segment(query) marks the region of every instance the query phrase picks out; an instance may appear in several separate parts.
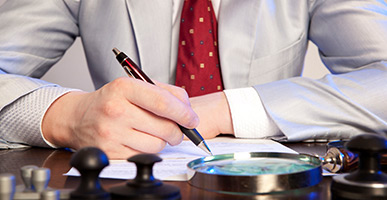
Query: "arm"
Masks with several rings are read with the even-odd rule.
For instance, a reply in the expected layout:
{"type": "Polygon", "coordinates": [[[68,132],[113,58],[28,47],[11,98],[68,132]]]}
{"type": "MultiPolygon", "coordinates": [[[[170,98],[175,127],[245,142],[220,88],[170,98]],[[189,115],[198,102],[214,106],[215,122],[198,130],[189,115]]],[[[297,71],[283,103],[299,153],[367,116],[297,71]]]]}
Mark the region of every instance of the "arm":
{"type": "Polygon", "coordinates": [[[39,78],[54,64],[61,58],[67,48],[71,45],[78,33],[76,21],[66,5],[60,1],[7,1],[0,8],[0,52],[0,110],[1,138],[12,143],[21,143],[39,146],[48,146],[43,140],[40,131],[40,125],[45,111],[54,100],[72,89],[61,88],[57,85],[36,79],[31,77],[39,78]],[[29,109],[22,109],[24,105],[29,109]]]}
{"type": "Polygon", "coordinates": [[[387,113],[385,107],[387,99],[387,43],[387,5],[382,1],[343,1],[327,0],[325,1],[318,1],[311,11],[311,20],[309,37],[319,48],[322,60],[332,73],[319,80],[315,80],[299,77],[278,81],[255,87],[259,94],[268,113],[286,137],[284,139],[295,141],[320,138],[329,139],[348,138],[359,133],[380,131],[387,128],[387,113]]]}
{"type": "Polygon", "coordinates": [[[268,138],[280,135],[278,128],[267,114],[256,91],[251,87],[245,88],[232,89],[197,97],[194,97],[190,99],[193,108],[200,117],[200,123],[198,127],[199,132],[201,132],[205,138],[212,138],[221,133],[224,134],[231,134],[239,138],[268,138]]]}
{"type": "Polygon", "coordinates": [[[33,82],[17,81],[20,77],[13,75],[0,75],[0,84],[5,87],[2,91],[7,91],[1,95],[0,99],[5,100],[11,98],[12,91],[22,88],[32,88],[24,95],[14,100],[10,100],[12,103],[3,107],[0,113],[0,138],[11,145],[17,143],[22,144],[26,144],[34,146],[49,147],[42,137],[40,128],[43,116],[49,105],[57,98],[72,90],[67,88],[63,88],[56,85],[47,83],[45,84],[41,81],[33,82]],[[15,81],[5,81],[12,77],[15,81]],[[37,83],[42,82],[42,85],[37,83]]]}
{"type": "Polygon", "coordinates": [[[72,92],[64,95],[53,103],[48,110],[43,120],[42,127],[44,135],[48,141],[58,146],[78,149],[87,146],[96,146],[105,151],[110,158],[126,158],[139,152],[156,153],[162,150],[167,142],[172,145],[179,144],[183,137],[182,133],[176,123],[188,128],[192,128],[196,127],[199,121],[197,116],[191,108],[188,100],[188,96],[183,89],[156,82],[157,86],[132,78],[123,77],[115,80],[107,84],[98,90],[90,93],[80,92],[72,92]]]}
{"type": "MultiPolygon", "coordinates": [[[[182,139],[182,134],[175,122],[189,128],[197,127],[198,119],[190,107],[187,95],[182,89],[158,83],[159,87],[130,78],[118,78],[95,92],[87,93],[79,91],[62,90],[54,95],[49,95],[49,100],[43,102],[38,113],[29,118],[18,120],[31,127],[16,130],[14,124],[19,121],[14,119],[4,123],[5,129],[2,136],[7,132],[14,136],[18,134],[19,138],[10,138],[11,142],[19,142],[42,146],[43,137],[52,146],[77,149],[87,146],[96,146],[105,151],[110,158],[125,158],[139,152],[155,153],[161,150],[167,142],[172,145],[178,144],[182,139]],[[40,136],[40,123],[25,123],[31,119],[41,121],[41,128],[42,136],[40,136]],[[28,135],[18,132],[22,130],[28,130],[28,135]],[[37,139],[37,143],[30,142],[37,139]]],[[[16,35],[21,38],[26,37],[25,41],[20,41],[11,34],[1,38],[0,43],[4,41],[13,41],[0,47],[0,52],[2,56],[0,65],[5,74],[0,78],[5,84],[3,92],[10,88],[6,85],[12,85],[18,82],[24,88],[27,82],[32,81],[36,84],[41,83],[45,86],[55,85],[19,75],[17,80],[12,81],[6,78],[13,76],[9,73],[40,77],[46,69],[56,62],[73,41],[78,32],[76,21],[75,5],[78,1],[71,1],[75,4],[65,4],[60,0],[45,1],[20,1],[16,2],[12,1],[4,7],[2,12],[8,21],[19,22],[23,21],[19,14],[11,12],[11,7],[18,7],[32,25],[26,26],[26,30],[16,35]],[[35,20],[43,16],[43,23],[35,20]],[[25,32],[30,33],[27,38],[25,32]]],[[[21,89],[13,92],[14,99],[6,97],[1,112],[2,116],[11,116],[6,113],[15,114],[22,104],[37,101],[40,105],[45,97],[44,89],[37,84],[30,90],[21,89]]],[[[3,30],[14,30],[18,28],[7,27],[3,30]]]]}
{"type": "MultiPolygon", "coordinates": [[[[356,134],[372,131],[379,131],[386,128],[387,115],[384,104],[387,100],[386,82],[387,38],[387,13],[385,3],[373,1],[341,1],[328,0],[316,2],[310,9],[310,16],[311,20],[309,38],[319,46],[323,61],[333,74],[319,80],[313,80],[302,77],[291,78],[260,85],[254,87],[259,95],[258,100],[247,107],[259,107],[260,99],[268,116],[269,125],[272,119],[275,124],[265,134],[254,129],[249,136],[258,138],[268,136],[278,138],[276,127],[285,135],[278,139],[297,141],[312,139],[331,139],[348,138],[356,134]]],[[[224,106],[228,112],[228,119],[209,124],[219,127],[229,123],[235,123],[237,116],[232,104],[224,106]]],[[[193,104],[194,109],[202,111],[197,112],[201,119],[213,115],[214,111],[206,112],[193,104]]],[[[236,130],[236,126],[230,131],[209,134],[213,136],[222,133],[232,133],[236,130]]],[[[201,130],[212,130],[201,123],[197,129],[201,130]]],[[[260,119],[256,118],[252,123],[256,125],[260,123],[260,119]]],[[[262,109],[258,109],[254,111],[262,112],[262,109]]]]}

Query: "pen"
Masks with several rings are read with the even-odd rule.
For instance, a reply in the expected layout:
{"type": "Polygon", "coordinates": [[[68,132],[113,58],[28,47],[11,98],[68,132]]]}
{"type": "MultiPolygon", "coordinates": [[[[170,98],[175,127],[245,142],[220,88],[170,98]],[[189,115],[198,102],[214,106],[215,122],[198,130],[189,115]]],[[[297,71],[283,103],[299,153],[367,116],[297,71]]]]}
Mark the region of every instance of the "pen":
{"type": "MultiPolygon", "coordinates": [[[[152,80],[128,57],[125,53],[121,52],[116,48],[113,48],[113,51],[116,56],[116,58],[121,65],[123,67],[127,74],[137,79],[139,79],[149,83],[154,84],[152,80]]],[[[212,153],[205,141],[200,134],[196,129],[188,129],[178,124],[177,124],[180,129],[193,143],[204,151],[208,154],[212,155],[212,153]]]]}

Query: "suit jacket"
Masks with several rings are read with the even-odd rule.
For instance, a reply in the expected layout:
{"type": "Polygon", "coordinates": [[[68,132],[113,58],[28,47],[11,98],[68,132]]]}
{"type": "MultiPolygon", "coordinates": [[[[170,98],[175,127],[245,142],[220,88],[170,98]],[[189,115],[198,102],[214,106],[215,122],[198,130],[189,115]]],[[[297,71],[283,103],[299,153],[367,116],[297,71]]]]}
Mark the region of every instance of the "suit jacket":
{"type": "MultiPolygon", "coordinates": [[[[218,18],[219,48],[222,78],[226,89],[253,86],[257,91],[267,112],[285,135],[284,139],[292,141],[322,138],[326,139],[347,138],[353,135],[365,132],[387,130],[387,86],[387,6],[385,2],[376,0],[358,1],[325,0],[221,0],[218,18]],[[319,48],[321,58],[332,74],[317,81],[301,77],[308,40],[314,42],[319,48]]],[[[173,84],[176,59],[176,47],[171,40],[172,12],[172,0],[43,0],[19,0],[6,2],[0,9],[0,69],[3,73],[0,78],[0,108],[5,107],[26,94],[50,84],[22,76],[40,77],[63,56],[76,37],[81,36],[90,72],[94,83],[97,88],[118,77],[125,75],[110,51],[114,47],[126,52],[152,79],[173,84]],[[19,87],[12,87],[16,82],[19,87]],[[23,75],[16,77],[10,74],[23,75]]]]}

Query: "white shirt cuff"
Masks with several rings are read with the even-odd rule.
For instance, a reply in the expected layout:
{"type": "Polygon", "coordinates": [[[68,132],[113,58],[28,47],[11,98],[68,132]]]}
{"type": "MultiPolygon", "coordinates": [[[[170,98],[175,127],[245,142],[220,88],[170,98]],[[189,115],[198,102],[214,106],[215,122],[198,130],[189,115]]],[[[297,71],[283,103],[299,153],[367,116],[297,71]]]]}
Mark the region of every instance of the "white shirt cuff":
{"type": "Polygon", "coordinates": [[[231,113],[234,130],[234,136],[241,138],[268,138],[281,135],[280,131],[278,127],[268,115],[262,104],[261,100],[256,90],[252,86],[247,88],[229,89],[224,91],[228,101],[231,113]]]}

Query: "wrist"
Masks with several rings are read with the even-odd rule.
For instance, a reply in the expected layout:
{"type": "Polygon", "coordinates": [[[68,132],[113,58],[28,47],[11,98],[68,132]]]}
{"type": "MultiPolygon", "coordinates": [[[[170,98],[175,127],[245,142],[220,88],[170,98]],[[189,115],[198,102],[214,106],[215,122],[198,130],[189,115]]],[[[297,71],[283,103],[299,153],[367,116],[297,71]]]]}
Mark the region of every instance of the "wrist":
{"type": "Polygon", "coordinates": [[[85,92],[77,91],[73,91],[64,94],[58,98],[50,105],[45,114],[43,118],[41,127],[43,136],[47,142],[57,147],[68,147],[72,148],[74,143],[70,140],[72,140],[71,134],[72,135],[74,128],[73,128],[76,121],[79,120],[80,115],[77,115],[77,113],[81,107],[78,104],[79,100],[80,100],[85,92]]]}
{"type": "Polygon", "coordinates": [[[225,94],[222,92],[216,92],[218,93],[213,93],[202,96],[196,97],[190,99],[192,106],[194,110],[198,115],[200,119],[200,123],[197,129],[202,133],[205,138],[211,138],[216,136],[220,134],[233,134],[233,127],[231,115],[227,100],[225,94]]]}
{"type": "Polygon", "coordinates": [[[221,92],[214,94],[217,95],[217,101],[215,104],[215,106],[219,107],[216,109],[218,111],[217,116],[219,120],[218,121],[217,125],[219,132],[219,133],[226,134],[234,134],[233,125],[232,120],[231,113],[226,96],[225,96],[224,92],[221,92]]]}

